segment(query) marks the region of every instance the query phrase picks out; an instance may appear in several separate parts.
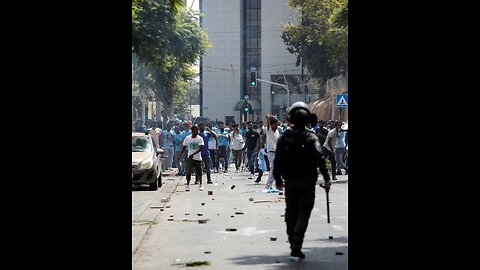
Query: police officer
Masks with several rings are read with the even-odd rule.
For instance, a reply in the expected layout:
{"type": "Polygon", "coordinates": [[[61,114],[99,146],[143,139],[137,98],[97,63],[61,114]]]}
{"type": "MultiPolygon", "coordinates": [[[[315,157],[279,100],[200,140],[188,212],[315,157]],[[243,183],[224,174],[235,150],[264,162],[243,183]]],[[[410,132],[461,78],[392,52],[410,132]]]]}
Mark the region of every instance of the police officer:
{"type": "Polygon", "coordinates": [[[325,182],[325,188],[329,189],[331,184],[330,179],[326,165],[321,153],[321,146],[317,136],[306,129],[305,125],[310,122],[315,118],[310,112],[307,106],[304,102],[296,102],[289,109],[287,117],[288,121],[293,125],[292,129],[286,130],[283,135],[279,138],[275,154],[273,173],[277,189],[285,188],[286,204],[285,223],[286,221],[288,239],[290,244],[291,252],[290,259],[293,261],[299,261],[305,258],[305,255],[301,252],[304,236],[315,200],[315,187],[318,176],[318,172],[317,168],[319,168],[325,182]]]}

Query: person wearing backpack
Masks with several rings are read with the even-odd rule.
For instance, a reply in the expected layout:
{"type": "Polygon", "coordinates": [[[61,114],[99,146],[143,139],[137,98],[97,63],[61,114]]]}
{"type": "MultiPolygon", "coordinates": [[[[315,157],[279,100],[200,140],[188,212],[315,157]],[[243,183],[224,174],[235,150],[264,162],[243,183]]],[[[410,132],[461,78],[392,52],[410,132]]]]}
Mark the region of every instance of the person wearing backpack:
{"type": "Polygon", "coordinates": [[[326,164],[321,152],[321,146],[318,137],[313,133],[306,130],[305,125],[310,122],[315,118],[310,112],[307,105],[303,102],[296,102],[290,107],[288,115],[288,121],[293,125],[292,129],[286,130],[278,140],[275,156],[273,170],[273,176],[275,180],[277,189],[285,189],[286,206],[285,219],[287,229],[287,233],[291,251],[290,260],[295,261],[299,261],[305,259],[305,255],[301,251],[304,237],[315,200],[315,188],[318,176],[318,170],[319,168],[325,182],[324,187],[329,190],[331,183],[326,164]]]}

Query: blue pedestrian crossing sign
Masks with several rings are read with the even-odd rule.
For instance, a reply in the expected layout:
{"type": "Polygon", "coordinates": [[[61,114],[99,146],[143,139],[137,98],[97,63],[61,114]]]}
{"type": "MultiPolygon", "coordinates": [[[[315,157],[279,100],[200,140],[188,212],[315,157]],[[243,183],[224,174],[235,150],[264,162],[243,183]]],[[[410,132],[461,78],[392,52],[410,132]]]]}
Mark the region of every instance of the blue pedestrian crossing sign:
{"type": "Polygon", "coordinates": [[[336,107],[348,107],[348,94],[337,94],[336,97],[336,107]]]}

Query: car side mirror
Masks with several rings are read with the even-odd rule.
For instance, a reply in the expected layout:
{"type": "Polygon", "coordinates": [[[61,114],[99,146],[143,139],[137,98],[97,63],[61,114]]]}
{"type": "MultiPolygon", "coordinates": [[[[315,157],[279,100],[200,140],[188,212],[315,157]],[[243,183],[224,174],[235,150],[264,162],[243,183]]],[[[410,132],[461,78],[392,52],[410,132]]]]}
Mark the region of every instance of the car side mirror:
{"type": "Polygon", "coordinates": [[[165,151],[161,148],[156,148],[156,153],[157,155],[161,155],[162,156],[163,155],[165,151]]]}

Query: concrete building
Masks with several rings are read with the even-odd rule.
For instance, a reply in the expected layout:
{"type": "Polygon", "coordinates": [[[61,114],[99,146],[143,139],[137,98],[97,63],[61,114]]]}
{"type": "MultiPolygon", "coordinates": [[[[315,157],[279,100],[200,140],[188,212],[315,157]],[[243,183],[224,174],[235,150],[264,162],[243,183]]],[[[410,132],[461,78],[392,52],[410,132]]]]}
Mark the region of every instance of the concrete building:
{"type": "Polygon", "coordinates": [[[200,10],[203,14],[200,23],[207,33],[212,46],[201,60],[200,65],[200,112],[202,116],[215,120],[235,119],[237,123],[246,120],[264,120],[265,112],[272,112],[282,119],[288,102],[292,103],[299,100],[307,102],[313,97],[307,95],[308,91],[303,82],[303,73],[307,71],[300,66],[295,66],[296,56],[288,52],[282,38],[281,23],[297,22],[293,10],[288,7],[288,0],[204,0],[199,2],[200,10]],[[273,85],[269,83],[258,81],[255,86],[251,86],[252,73],[259,79],[289,85],[290,93],[288,98],[285,87],[273,85]],[[248,106],[244,98],[248,94],[248,106]],[[249,110],[245,111],[246,105],[249,110]]]}

